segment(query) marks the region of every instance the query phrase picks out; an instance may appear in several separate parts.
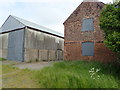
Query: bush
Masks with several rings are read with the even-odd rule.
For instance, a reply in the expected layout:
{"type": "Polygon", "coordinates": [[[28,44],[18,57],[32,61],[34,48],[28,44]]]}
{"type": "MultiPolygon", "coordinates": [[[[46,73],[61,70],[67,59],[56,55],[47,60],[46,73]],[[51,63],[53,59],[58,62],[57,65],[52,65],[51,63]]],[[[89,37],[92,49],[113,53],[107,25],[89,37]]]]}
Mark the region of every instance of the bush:
{"type": "Polygon", "coordinates": [[[115,4],[116,3],[112,4],[107,4],[103,9],[101,13],[100,20],[100,25],[101,29],[103,29],[105,33],[106,40],[104,41],[108,48],[112,50],[113,52],[117,53],[117,54],[120,58],[120,6],[119,4],[115,4]]]}
{"type": "Polygon", "coordinates": [[[0,57],[0,61],[5,61],[7,59],[1,58],[0,57]]]}
{"type": "Polygon", "coordinates": [[[108,39],[104,41],[105,43],[108,47],[109,48],[113,51],[118,53],[118,56],[120,56],[120,33],[116,32],[111,33],[113,34],[108,34],[107,38],[108,39]]]}
{"type": "Polygon", "coordinates": [[[119,9],[114,7],[116,6],[113,4],[109,4],[104,7],[106,8],[103,8],[100,19],[100,24],[101,28],[105,31],[106,35],[113,33],[114,31],[119,32],[120,32],[120,22],[119,13],[119,9]]]}

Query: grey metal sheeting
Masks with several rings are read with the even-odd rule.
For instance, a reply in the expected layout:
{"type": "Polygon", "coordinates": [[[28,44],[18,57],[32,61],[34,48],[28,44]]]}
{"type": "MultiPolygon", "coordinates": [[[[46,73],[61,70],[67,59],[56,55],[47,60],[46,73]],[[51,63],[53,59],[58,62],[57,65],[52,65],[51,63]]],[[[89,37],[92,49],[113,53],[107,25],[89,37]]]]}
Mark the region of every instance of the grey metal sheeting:
{"type": "Polygon", "coordinates": [[[93,25],[94,21],[93,23],[93,18],[88,18],[86,19],[87,18],[83,19],[82,24],[82,31],[93,31],[94,29],[94,23],[93,25]]]}
{"type": "Polygon", "coordinates": [[[31,29],[28,29],[24,32],[26,33],[25,36],[25,48],[29,48],[42,49],[56,50],[59,49],[63,50],[64,40],[62,38],[56,37],[55,36],[40,32],[35,31],[31,29]]]}
{"type": "Polygon", "coordinates": [[[22,23],[26,26],[32,27],[39,30],[43,30],[43,31],[51,33],[59,36],[64,37],[64,35],[60,33],[45,27],[34,23],[20,18],[15,16],[13,16],[13,17],[22,23]]]}
{"type": "Polygon", "coordinates": [[[0,30],[0,34],[2,32],[6,32],[14,30],[20,28],[28,27],[36,29],[40,31],[41,31],[55,35],[62,37],[64,37],[64,35],[60,33],[45,27],[34,23],[23,19],[15,16],[10,15],[7,19],[2,26],[0,30]]]}
{"type": "Polygon", "coordinates": [[[94,56],[94,43],[92,42],[84,42],[86,43],[82,43],[82,55],[85,56],[94,56]]]}
{"type": "Polygon", "coordinates": [[[7,58],[8,60],[12,60],[23,61],[24,59],[24,30],[22,30],[18,31],[10,32],[9,35],[8,44],[9,42],[8,47],[8,54],[7,58]]]}

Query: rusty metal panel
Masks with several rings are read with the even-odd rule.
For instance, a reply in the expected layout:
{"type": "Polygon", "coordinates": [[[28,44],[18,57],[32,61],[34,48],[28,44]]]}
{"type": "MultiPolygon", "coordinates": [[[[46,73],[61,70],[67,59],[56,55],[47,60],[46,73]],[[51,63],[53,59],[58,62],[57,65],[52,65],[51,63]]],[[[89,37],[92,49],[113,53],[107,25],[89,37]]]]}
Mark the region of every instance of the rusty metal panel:
{"type": "Polygon", "coordinates": [[[82,24],[82,31],[93,31],[94,29],[93,18],[86,18],[88,19],[83,19],[82,24]]]}
{"type": "Polygon", "coordinates": [[[17,31],[11,32],[9,33],[8,44],[8,54],[7,59],[10,60],[23,61],[24,59],[24,30],[19,30],[21,31],[17,31]]]}
{"type": "Polygon", "coordinates": [[[82,56],[94,56],[94,43],[92,42],[84,42],[86,43],[82,43],[82,56]]]}

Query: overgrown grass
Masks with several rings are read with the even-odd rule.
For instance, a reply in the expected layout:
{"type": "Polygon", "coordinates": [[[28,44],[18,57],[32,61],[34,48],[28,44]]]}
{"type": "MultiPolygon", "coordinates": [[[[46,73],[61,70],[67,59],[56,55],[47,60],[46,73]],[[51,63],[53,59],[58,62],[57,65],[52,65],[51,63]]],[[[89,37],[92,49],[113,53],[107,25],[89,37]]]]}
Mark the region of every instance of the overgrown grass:
{"type": "Polygon", "coordinates": [[[78,61],[65,61],[56,63],[51,67],[47,67],[41,70],[34,71],[26,69],[21,69],[23,70],[10,66],[12,65],[4,65],[2,66],[3,82],[3,88],[120,88],[120,67],[114,64],[104,64],[96,62],[78,61]],[[93,67],[95,71],[91,73],[95,73],[96,74],[92,76],[92,79],[90,72],[89,72],[93,67]],[[97,69],[100,69],[100,71],[96,72],[97,69]],[[97,76],[99,75],[100,77],[98,78],[97,76]]]}
{"type": "Polygon", "coordinates": [[[39,87],[44,88],[120,88],[120,67],[118,67],[113,64],[104,64],[96,62],[78,61],[66,61],[62,62],[56,63],[51,67],[47,67],[39,71],[36,71],[34,74],[34,76],[39,84],[39,87]],[[97,75],[91,78],[91,76],[89,72],[91,68],[98,69],[100,69],[100,71],[94,74],[97,75]],[[100,78],[95,78],[94,80],[94,77],[98,76],[99,74],[100,78]]]}

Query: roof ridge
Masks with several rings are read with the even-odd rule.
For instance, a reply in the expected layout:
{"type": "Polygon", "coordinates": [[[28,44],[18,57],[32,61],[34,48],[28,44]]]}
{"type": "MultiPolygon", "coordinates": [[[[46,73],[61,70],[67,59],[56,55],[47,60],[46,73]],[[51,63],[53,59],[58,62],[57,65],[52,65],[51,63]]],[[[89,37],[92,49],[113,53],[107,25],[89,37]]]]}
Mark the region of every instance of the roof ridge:
{"type": "Polygon", "coordinates": [[[16,19],[16,16],[10,15],[12,17],[25,26],[26,26],[26,25],[17,19],[18,17],[16,19]]]}
{"type": "Polygon", "coordinates": [[[16,16],[11,15],[11,16],[24,25],[30,27],[41,30],[47,32],[58,35],[59,36],[60,36],[64,37],[65,36],[61,33],[51,29],[38,24],[24,19],[20,18],[16,16]]]}

